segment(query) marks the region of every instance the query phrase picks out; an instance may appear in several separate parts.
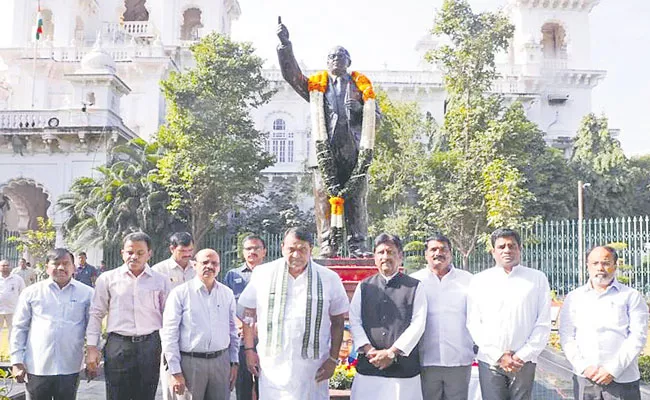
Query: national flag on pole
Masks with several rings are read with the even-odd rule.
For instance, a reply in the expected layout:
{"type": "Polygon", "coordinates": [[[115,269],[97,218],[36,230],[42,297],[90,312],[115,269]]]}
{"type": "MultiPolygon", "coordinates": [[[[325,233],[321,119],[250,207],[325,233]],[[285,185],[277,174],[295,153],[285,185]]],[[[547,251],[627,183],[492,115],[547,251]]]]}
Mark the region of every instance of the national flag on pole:
{"type": "Polygon", "coordinates": [[[36,40],[40,40],[40,39],[43,34],[43,19],[40,7],[40,4],[38,8],[37,19],[36,31],[35,36],[36,40]]]}

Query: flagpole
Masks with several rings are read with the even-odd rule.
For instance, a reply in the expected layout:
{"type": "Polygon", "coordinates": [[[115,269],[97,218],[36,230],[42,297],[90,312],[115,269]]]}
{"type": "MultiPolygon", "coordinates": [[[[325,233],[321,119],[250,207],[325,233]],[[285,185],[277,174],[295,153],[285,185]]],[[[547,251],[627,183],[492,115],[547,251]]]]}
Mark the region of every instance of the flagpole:
{"type": "Polygon", "coordinates": [[[35,90],[36,68],[36,64],[37,50],[38,40],[35,40],[34,46],[33,57],[33,61],[32,82],[31,103],[31,108],[34,109],[35,97],[35,90]]]}
{"type": "Polygon", "coordinates": [[[35,97],[35,90],[36,68],[36,64],[37,50],[39,38],[39,23],[41,17],[40,15],[41,9],[40,4],[40,0],[38,0],[37,17],[36,26],[36,30],[34,36],[35,42],[34,40],[33,61],[32,82],[31,105],[32,110],[34,109],[35,97]]]}

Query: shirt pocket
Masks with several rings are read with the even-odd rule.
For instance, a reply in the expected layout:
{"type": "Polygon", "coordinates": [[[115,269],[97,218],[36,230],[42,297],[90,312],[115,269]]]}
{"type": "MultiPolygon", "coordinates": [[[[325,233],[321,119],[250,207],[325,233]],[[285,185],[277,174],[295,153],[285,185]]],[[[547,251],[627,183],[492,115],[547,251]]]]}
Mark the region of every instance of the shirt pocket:
{"type": "Polygon", "coordinates": [[[76,301],[71,301],[66,304],[64,308],[64,318],[66,323],[76,324],[83,323],[85,319],[86,315],[86,308],[84,304],[76,301]]]}
{"type": "Polygon", "coordinates": [[[137,300],[135,305],[136,307],[140,305],[144,308],[161,312],[161,299],[160,301],[162,291],[160,290],[140,289],[138,292],[137,300]]]}
{"type": "Polygon", "coordinates": [[[610,307],[610,311],[608,312],[609,316],[612,322],[616,323],[616,325],[621,326],[621,325],[625,326],[629,323],[627,307],[625,304],[620,304],[612,303],[610,307]]]}

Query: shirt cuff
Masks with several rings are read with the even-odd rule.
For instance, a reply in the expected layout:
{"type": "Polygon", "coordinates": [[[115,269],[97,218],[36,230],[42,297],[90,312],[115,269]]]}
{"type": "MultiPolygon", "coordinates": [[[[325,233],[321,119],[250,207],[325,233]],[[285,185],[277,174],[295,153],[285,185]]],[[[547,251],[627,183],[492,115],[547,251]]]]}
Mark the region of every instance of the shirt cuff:
{"type": "Polygon", "coordinates": [[[602,365],[602,367],[616,379],[623,372],[623,368],[621,368],[614,362],[610,362],[602,365]]]}
{"type": "Polygon", "coordinates": [[[87,333],[86,338],[87,345],[92,346],[96,346],[98,349],[99,347],[99,341],[100,336],[98,335],[92,334],[88,335],[87,333]]]}
{"type": "Polygon", "coordinates": [[[20,364],[24,364],[24,353],[20,354],[12,354],[10,358],[11,364],[11,365],[20,364]]]}

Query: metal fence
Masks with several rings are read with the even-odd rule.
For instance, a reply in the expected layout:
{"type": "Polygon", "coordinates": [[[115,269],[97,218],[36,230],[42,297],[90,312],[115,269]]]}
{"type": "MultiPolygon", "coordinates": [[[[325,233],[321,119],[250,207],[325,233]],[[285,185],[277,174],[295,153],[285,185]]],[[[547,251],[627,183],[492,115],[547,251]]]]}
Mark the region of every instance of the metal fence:
{"type": "Polygon", "coordinates": [[[0,229],[0,259],[7,259],[12,267],[16,267],[21,256],[21,255],[17,249],[15,244],[9,243],[8,238],[14,236],[19,236],[19,232],[15,231],[9,231],[0,229]]]}
{"type": "MultiPolygon", "coordinates": [[[[522,264],[541,270],[547,275],[552,290],[562,297],[579,285],[580,272],[587,279],[586,267],[579,268],[578,259],[578,220],[544,221],[521,233],[523,245],[522,254],[522,264]]],[[[646,295],[650,295],[650,216],[634,217],[584,220],[583,224],[584,240],[584,249],[588,250],[594,246],[616,243],[625,248],[618,251],[620,264],[630,265],[629,271],[619,267],[619,272],[629,278],[629,284],[646,295]]],[[[477,272],[492,266],[493,260],[487,249],[483,247],[476,250],[470,257],[469,268],[471,272],[477,272]]]]}

